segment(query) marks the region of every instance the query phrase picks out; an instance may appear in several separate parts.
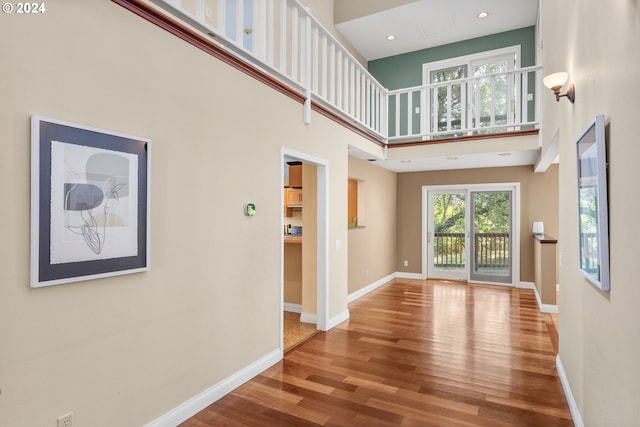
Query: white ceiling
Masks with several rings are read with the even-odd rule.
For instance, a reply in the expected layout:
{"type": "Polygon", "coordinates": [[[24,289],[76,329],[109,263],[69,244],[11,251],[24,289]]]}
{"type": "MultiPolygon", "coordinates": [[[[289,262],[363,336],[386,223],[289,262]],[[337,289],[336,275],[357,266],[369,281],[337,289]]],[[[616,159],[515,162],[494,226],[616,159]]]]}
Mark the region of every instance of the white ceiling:
{"type": "Polygon", "coordinates": [[[417,157],[413,156],[405,159],[383,159],[377,158],[355,147],[349,147],[349,155],[364,160],[368,160],[378,166],[398,173],[411,172],[443,170],[466,169],[513,166],[534,165],[539,156],[540,149],[522,149],[507,151],[502,151],[478,153],[444,155],[417,157]]]}
{"type": "Polygon", "coordinates": [[[398,7],[356,18],[337,24],[336,27],[359,53],[369,61],[399,54],[525,27],[535,25],[537,16],[538,0],[419,0],[398,7]],[[480,12],[488,12],[489,16],[481,20],[477,17],[480,12]],[[391,42],[386,39],[391,33],[397,38],[391,42]]]}
{"type": "MultiPolygon", "coordinates": [[[[382,11],[358,17],[340,23],[335,26],[356,50],[369,61],[464,40],[535,25],[537,20],[538,0],[419,0],[382,11]],[[486,12],[490,15],[483,19],[478,18],[479,12],[486,12]],[[397,38],[392,41],[386,40],[391,33],[397,38]]],[[[451,146],[451,153],[405,159],[386,160],[378,158],[374,162],[379,166],[397,172],[404,172],[527,165],[533,165],[539,157],[540,149],[525,149],[468,154],[460,153],[456,144],[446,144],[451,146]]],[[[372,156],[351,146],[348,154],[365,160],[372,159],[372,156]]]]}

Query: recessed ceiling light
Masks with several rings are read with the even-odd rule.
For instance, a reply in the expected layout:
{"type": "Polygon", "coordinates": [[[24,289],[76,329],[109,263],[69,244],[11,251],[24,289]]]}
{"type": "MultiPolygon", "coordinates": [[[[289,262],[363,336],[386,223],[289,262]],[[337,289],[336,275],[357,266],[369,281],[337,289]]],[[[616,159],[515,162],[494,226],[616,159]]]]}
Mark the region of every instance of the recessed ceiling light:
{"type": "Polygon", "coordinates": [[[449,160],[456,160],[459,158],[455,156],[449,156],[451,157],[447,157],[444,159],[449,160]]]}
{"type": "Polygon", "coordinates": [[[505,157],[511,156],[511,153],[507,152],[502,152],[504,153],[500,153],[497,155],[505,157]]]}
{"type": "Polygon", "coordinates": [[[389,35],[385,38],[389,41],[392,41],[396,39],[396,36],[392,34],[389,35]]]}
{"type": "Polygon", "coordinates": [[[402,160],[399,162],[404,163],[411,163],[411,160],[402,160]]]}
{"type": "Polygon", "coordinates": [[[477,15],[477,16],[479,19],[483,19],[487,17],[488,17],[489,13],[487,12],[482,12],[477,15]]]}

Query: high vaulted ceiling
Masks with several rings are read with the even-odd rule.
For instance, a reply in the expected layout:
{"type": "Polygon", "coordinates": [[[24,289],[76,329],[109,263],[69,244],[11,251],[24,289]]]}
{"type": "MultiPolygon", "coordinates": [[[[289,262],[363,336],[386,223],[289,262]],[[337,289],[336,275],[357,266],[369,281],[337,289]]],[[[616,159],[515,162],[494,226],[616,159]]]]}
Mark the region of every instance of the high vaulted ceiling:
{"type": "Polygon", "coordinates": [[[336,27],[357,51],[369,61],[399,54],[525,27],[535,25],[538,11],[538,0],[420,0],[416,1],[398,0],[335,0],[334,9],[336,27]],[[483,11],[489,15],[484,20],[477,17],[483,11]],[[388,35],[394,35],[396,40],[390,41],[386,40],[388,35]]]}
{"type": "MultiPolygon", "coordinates": [[[[334,0],[334,16],[335,26],[353,47],[368,61],[525,27],[536,25],[539,0],[334,0]],[[482,20],[478,16],[482,11],[489,14],[482,20]],[[386,40],[389,35],[396,36],[393,41],[386,40]]],[[[474,151],[468,151],[469,144],[440,144],[437,149],[427,148],[418,152],[407,150],[389,150],[389,157],[385,159],[376,158],[354,147],[350,147],[350,155],[363,159],[373,160],[381,167],[398,172],[526,165],[533,165],[539,157],[540,150],[535,135],[516,142],[511,140],[505,149],[505,144],[474,151]]]]}

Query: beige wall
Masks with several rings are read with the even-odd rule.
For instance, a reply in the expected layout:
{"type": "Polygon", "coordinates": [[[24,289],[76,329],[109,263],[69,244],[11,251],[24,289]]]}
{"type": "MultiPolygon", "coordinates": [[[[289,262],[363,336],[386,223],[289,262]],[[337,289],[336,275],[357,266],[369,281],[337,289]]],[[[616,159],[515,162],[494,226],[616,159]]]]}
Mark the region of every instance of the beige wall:
{"type": "MultiPolygon", "coordinates": [[[[348,290],[350,294],[370,284],[395,272],[396,244],[396,174],[365,161],[349,156],[349,177],[359,181],[359,213],[364,219],[364,228],[350,229],[348,233],[349,238],[348,245],[348,290]]],[[[346,210],[342,218],[346,226],[348,220],[346,210]]]]}
{"type": "Polygon", "coordinates": [[[429,185],[446,185],[520,182],[521,203],[520,280],[528,282],[534,282],[533,238],[531,234],[531,224],[533,220],[544,220],[545,232],[553,236],[558,234],[558,194],[557,189],[558,165],[552,165],[546,173],[534,173],[531,166],[474,169],[403,173],[398,174],[398,248],[395,266],[398,272],[421,273],[422,259],[422,187],[429,185]],[[404,259],[410,262],[408,267],[403,266],[404,259]]]}
{"type": "Polygon", "coordinates": [[[336,251],[335,240],[347,242],[347,146],[362,144],[359,136],[315,113],[310,126],[302,123],[302,106],[149,23],[112,2],[60,0],[48,5],[46,15],[27,17],[0,13],[0,39],[12,41],[0,44],[2,64],[0,115],[0,186],[3,197],[0,226],[0,426],[54,426],[57,417],[73,410],[78,426],[111,426],[116,415],[119,425],[144,425],[280,347],[281,264],[282,260],[281,149],[285,147],[323,160],[327,164],[330,201],[328,214],[329,318],[343,315],[347,308],[347,247],[336,251]],[[151,217],[151,268],[149,272],[30,290],[29,284],[30,115],[40,115],[150,138],[152,142],[151,217]],[[256,217],[243,216],[243,206],[252,201],[257,207],[256,217]]]}
{"type": "Polygon", "coordinates": [[[550,92],[543,94],[543,141],[547,145],[558,129],[560,137],[560,230],[559,241],[561,256],[560,281],[560,356],[585,426],[636,426],[640,417],[640,323],[638,272],[638,213],[640,209],[637,186],[640,180],[637,101],[640,91],[637,81],[640,74],[640,3],[636,0],[603,2],[594,0],[570,0],[562,2],[542,0],[543,61],[546,74],[558,71],[567,71],[576,87],[576,103],[572,105],[562,98],[558,104],[550,92]],[[578,254],[575,140],[597,114],[604,114],[607,124],[610,252],[611,272],[611,291],[606,293],[599,291],[578,272],[578,254]]]}

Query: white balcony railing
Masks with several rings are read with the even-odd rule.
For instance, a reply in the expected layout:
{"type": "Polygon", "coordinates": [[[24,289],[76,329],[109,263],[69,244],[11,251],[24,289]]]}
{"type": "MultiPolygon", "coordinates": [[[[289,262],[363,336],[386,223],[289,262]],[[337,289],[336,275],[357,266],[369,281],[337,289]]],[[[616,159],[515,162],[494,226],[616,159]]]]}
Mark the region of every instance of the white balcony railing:
{"type": "Polygon", "coordinates": [[[304,113],[305,121],[310,122],[312,97],[362,126],[380,139],[386,140],[386,91],[348,51],[297,0],[151,0],[158,6],[207,34],[215,36],[215,40],[255,65],[275,75],[304,94],[306,99],[304,113]]]}
{"type": "Polygon", "coordinates": [[[388,137],[389,142],[406,140],[427,139],[536,128],[539,124],[538,120],[539,114],[533,100],[535,93],[540,93],[539,87],[541,65],[524,68],[390,91],[388,93],[389,118],[388,137]]]}
{"type": "Polygon", "coordinates": [[[149,0],[165,11],[210,36],[227,49],[293,88],[304,96],[304,119],[308,124],[311,119],[311,100],[321,103],[386,143],[535,128],[539,127],[539,104],[531,99],[541,92],[541,67],[537,66],[403,89],[388,91],[378,82],[298,0],[149,0]]]}

